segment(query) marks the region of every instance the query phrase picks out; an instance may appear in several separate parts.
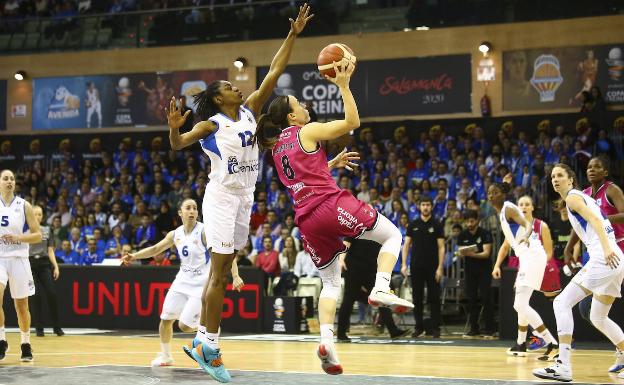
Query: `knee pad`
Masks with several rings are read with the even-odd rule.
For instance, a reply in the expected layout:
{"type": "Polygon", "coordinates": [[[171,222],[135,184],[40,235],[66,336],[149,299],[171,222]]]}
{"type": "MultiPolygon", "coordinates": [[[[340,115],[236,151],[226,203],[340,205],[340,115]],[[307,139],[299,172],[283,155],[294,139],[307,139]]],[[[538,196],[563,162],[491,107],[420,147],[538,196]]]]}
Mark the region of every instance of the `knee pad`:
{"type": "Polygon", "coordinates": [[[608,314],[612,305],[607,305],[600,302],[594,299],[593,299],[590,306],[589,315],[589,320],[597,329],[602,331],[608,318],[608,314]]]}
{"type": "Polygon", "coordinates": [[[394,228],[389,237],[382,244],[380,251],[381,252],[389,253],[398,257],[401,249],[402,240],[402,236],[398,228],[394,228]]]}
{"type": "Polygon", "coordinates": [[[590,313],[592,306],[592,297],[588,296],[579,303],[579,312],[582,318],[589,322],[592,322],[590,318],[590,313]]]}
{"type": "Polygon", "coordinates": [[[381,244],[380,254],[382,252],[389,253],[397,257],[401,251],[402,237],[399,229],[387,218],[379,213],[376,225],[372,230],[365,231],[361,238],[362,239],[371,240],[381,244]]]}

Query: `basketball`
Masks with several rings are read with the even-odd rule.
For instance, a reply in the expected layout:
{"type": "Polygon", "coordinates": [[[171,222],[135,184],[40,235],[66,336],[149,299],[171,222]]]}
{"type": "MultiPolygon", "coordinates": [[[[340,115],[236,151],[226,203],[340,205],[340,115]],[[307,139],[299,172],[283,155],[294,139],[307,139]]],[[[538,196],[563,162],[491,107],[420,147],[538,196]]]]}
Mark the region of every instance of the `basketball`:
{"type": "Polygon", "coordinates": [[[356,63],[356,57],[352,49],[350,49],[347,45],[340,43],[334,43],[323,48],[318,57],[317,62],[318,69],[323,76],[327,75],[332,78],[336,76],[333,66],[333,61],[340,65],[343,61],[347,61],[355,65],[356,63]]]}

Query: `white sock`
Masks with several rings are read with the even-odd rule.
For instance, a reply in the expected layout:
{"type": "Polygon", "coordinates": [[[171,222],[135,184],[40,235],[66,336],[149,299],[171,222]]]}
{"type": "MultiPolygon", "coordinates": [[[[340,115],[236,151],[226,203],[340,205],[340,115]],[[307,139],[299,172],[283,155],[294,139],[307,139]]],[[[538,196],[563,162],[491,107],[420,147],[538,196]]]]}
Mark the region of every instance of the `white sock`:
{"type": "Polygon", "coordinates": [[[376,274],[376,278],[374,287],[377,289],[387,292],[390,290],[390,285],[391,273],[377,272],[376,274]]]}
{"type": "Polygon", "coordinates": [[[563,364],[570,366],[571,354],[571,345],[562,343],[560,344],[559,345],[559,360],[561,360],[563,364]]]}
{"type": "Polygon", "coordinates": [[[320,326],[321,338],[321,343],[326,343],[333,344],[334,340],[334,329],[333,331],[334,325],[332,324],[321,324],[320,326]]]}
{"type": "Polygon", "coordinates": [[[542,332],[534,332],[540,337],[544,339],[547,344],[552,344],[550,343],[557,345],[557,341],[549,331],[550,330],[546,329],[542,332]]]}
{"type": "Polygon", "coordinates": [[[219,347],[219,334],[217,333],[212,333],[206,332],[206,342],[209,347],[213,349],[218,349],[219,347]]]}
{"type": "Polygon", "coordinates": [[[0,341],[5,340],[6,340],[6,334],[5,329],[4,327],[0,327],[0,341]]]}
{"type": "Polygon", "coordinates": [[[525,331],[522,331],[518,329],[517,344],[520,345],[526,342],[527,333],[526,329],[525,331]]]}
{"type": "Polygon", "coordinates": [[[205,326],[199,325],[198,328],[195,339],[196,338],[202,342],[205,343],[207,342],[206,337],[206,330],[205,326]]]}
{"type": "Polygon", "coordinates": [[[161,341],[161,350],[162,354],[166,357],[171,357],[170,344],[171,343],[162,343],[161,341]]]}
{"type": "Polygon", "coordinates": [[[28,343],[30,343],[30,331],[25,332],[21,331],[20,332],[21,340],[21,344],[28,343]]]}

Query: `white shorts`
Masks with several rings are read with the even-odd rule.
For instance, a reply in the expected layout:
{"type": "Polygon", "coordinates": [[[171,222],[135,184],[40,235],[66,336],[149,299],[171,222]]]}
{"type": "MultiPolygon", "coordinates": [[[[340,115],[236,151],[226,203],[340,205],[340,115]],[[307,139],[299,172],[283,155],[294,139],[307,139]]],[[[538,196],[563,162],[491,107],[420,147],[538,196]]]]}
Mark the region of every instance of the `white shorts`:
{"type": "Polygon", "coordinates": [[[249,226],[251,215],[251,211],[254,199],[253,192],[241,195],[237,195],[217,186],[212,185],[209,183],[204,194],[202,209],[204,227],[206,235],[207,247],[214,252],[221,254],[233,254],[235,250],[240,250],[246,245],[249,234],[249,226]]]}
{"type": "Polygon", "coordinates": [[[8,281],[10,287],[11,297],[14,299],[19,299],[26,298],[35,294],[35,286],[30,265],[28,258],[18,257],[0,257],[0,284],[6,287],[8,281]]]}
{"type": "Polygon", "coordinates": [[[530,287],[538,292],[541,288],[547,262],[547,257],[543,247],[538,247],[528,248],[518,248],[515,252],[519,259],[519,269],[516,280],[516,287],[521,286],[530,287]]]}
{"type": "Polygon", "coordinates": [[[178,320],[183,324],[194,329],[198,327],[202,305],[201,299],[199,298],[190,296],[186,294],[171,290],[169,290],[165,298],[162,311],[160,317],[163,320],[178,320]]]}
{"type": "Polygon", "coordinates": [[[600,295],[605,295],[617,298],[621,297],[621,286],[624,279],[624,265],[622,262],[624,259],[620,251],[620,262],[617,268],[613,269],[602,262],[590,258],[589,262],[573,277],[572,281],[595,294],[600,295]]]}

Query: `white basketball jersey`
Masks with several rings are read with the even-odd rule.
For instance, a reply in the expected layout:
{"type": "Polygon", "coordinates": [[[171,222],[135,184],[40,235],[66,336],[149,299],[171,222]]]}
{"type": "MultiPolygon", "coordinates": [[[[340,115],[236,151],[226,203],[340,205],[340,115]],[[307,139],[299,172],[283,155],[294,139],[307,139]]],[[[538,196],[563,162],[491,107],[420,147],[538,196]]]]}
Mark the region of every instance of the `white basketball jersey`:
{"type": "MultiPolygon", "coordinates": [[[[585,245],[591,258],[596,258],[600,261],[605,262],[602,246],[597,234],[592,226],[579,214],[567,208],[569,219],[574,230],[585,245]]],[[[585,203],[594,215],[600,218],[610,243],[614,249],[618,249],[615,238],[613,227],[607,217],[603,214],[595,200],[582,192],[573,188],[567,195],[573,194],[582,197],[585,203]]]]}
{"type": "Polygon", "coordinates": [[[207,275],[209,266],[208,262],[209,256],[207,249],[202,239],[202,234],[204,230],[204,225],[198,221],[192,231],[188,234],[185,233],[184,226],[178,227],[174,232],[174,241],[180,260],[180,270],[177,278],[181,278],[185,283],[200,282],[203,284],[207,275]]]}
{"type": "Polygon", "coordinates": [[[257,180],[259,167],[259,153],[257,145],[252,145],[252,139],[256,132],[256,121],[252,112],[242,105],[239,110],[238,120],[234,121],[220,113],[209,118],[216,126],[216,130],[205,138],[199,141],[204,152],[209,156],[211,164],[211,171],[209,175],[210,183],[215,183],[225,188],[234,190],[249,189],[253,192],[257,180]]]}
{"type": "Polygon", "coordinates": [[[19,197],[15,196],[12,202],[3,202],[0,198],[0,257],[17,257],[28,258],[29,250],[29,244],[21,242],[8,242],[2,239],[2,236],[8,234],[23,234],[26,222],[25,213],[25,200],[19,197]]]}
{"type": "Polygon", "coordinates": [[[90,106],[93,106],[99,102],[97,96],[97,92],[95,89],[91,91],[92,90],[87,89],[86,94],[87,92],[87,99],[89,103],[90,106]]]}
{"type": "MultiPolygon", "coordinates": [[[[519,241],[523,239],[526,235],[526,230],[523,226],[514,222],[509,222],[507,219],[505,214],[507,209],[515,210],[520,216],[524,217],[522,211],[513,203],[509,201],[505,201],[501,210],[500,216],[501,228],[506,240],[517,253],[516,249],[519,245],[519,241]]],[[[542,246],[541,242],[538,234],[533,231],[529,238],[529,248],[542,246]]]]}

